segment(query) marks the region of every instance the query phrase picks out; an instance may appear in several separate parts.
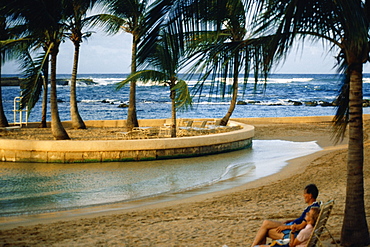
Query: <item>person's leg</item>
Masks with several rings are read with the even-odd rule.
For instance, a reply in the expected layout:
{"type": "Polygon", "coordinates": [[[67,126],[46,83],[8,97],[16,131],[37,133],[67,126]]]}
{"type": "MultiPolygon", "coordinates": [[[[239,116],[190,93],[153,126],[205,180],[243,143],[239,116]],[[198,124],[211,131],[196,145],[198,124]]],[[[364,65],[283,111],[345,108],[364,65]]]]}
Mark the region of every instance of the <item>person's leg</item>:
{"type": "Polygon", "coordinates": [[[258,231],[254,241],[252,244],[252,247],[256,245],[266,244],[266,238],[267,236],[273,239],[278,239],[284,235],[284,234],[276,232],[276,230],[275,229],[284,224],[281,222],[274,221],[268,220],[264,220],[259,230],[258,231]]]}

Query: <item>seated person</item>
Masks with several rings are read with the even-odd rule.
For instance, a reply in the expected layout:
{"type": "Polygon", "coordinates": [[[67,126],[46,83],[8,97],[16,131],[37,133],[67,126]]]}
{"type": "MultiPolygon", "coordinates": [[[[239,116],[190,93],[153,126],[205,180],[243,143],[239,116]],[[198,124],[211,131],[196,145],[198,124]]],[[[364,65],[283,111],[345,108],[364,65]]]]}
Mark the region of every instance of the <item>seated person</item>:
{"type": "Polygon", "coordinates": [[[276,244],[274,242],[270,245],[258,245],[256,246],[263,247],[275,246],[286,247],[302,247],[306,246],[309,239],[312,233],[317,220],[320,212],[320,208],[316,207],[311,207],[310,211],[308,212],[307,213],[305,219],[307,223],[305,227],[300,231],[299,231],[298,235],[293,231],[290,232],[290,237],[289,246],[288,244],[284,245],[276,244]]]}
{"type": "Polygon", "coordinates": [[[268,237],[274,240],[280,239],[289,238],[290,231],[299,231],[305,227],[307,223],[305,221],[306,213],[310,211],[311,207],[319,207],[319,203],[316,200],[319,193],[318,189],[315,184],[310,184],[305,187],[303,196],[305,201],[308,205],[300,217],[294,220],[285,222],[281,222],[268,220],[264,220],[261,227],[258,231],[252,246],[266,244],[266,238],[268,237]]]}
{"type": "Polygon", "coordinates": [[[311,207],[310,211],[306,214],[305,221],[306,219],[307,225],[300,231],[299,232],[297,236],[294,231],[291,231],[290,236],[291,234],[290,240],[289,247],[302,247],[306,246],[309,239],[312,233],[317,220],[320,212],[320,209],[317,207],[311,207]]]}

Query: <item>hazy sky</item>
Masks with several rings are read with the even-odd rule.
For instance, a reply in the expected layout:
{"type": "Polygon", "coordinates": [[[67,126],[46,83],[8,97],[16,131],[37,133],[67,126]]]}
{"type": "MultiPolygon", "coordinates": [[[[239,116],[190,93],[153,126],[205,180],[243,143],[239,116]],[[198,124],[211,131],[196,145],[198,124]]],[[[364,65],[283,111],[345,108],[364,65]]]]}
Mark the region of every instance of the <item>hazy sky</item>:
{"type": "MultiPolygon", "coordinates": [[[[130,69],[131,53],[131,35],[123,33],[112,36],[107,36],[101,33],[94,33],[89,40],[82,43],[80,51],[79,74],[96,73],[129,73],[130,69]]],[[[287,58],[286,62],[275,67],[273,72],[280,73],[324,73],[333,73],[337,72],[332,68],[335,64],[334,53],[328,54],[321,43],[312,44],[307,41],[303,48],[293,49],[287,58]]],[[[61,44],[57,65],[58,65],[57,74],[70,74],[72,69],[73,53],[74,49],[71,41],[67,40],[65,43],[61,44]]],[[[18,73],[18,66],[14,63],[6,63],[2,69],[2,74],[14,74],[18,73]]],[[[364,73],[370,73],[370,66],[366,66],[364,73]]]]}

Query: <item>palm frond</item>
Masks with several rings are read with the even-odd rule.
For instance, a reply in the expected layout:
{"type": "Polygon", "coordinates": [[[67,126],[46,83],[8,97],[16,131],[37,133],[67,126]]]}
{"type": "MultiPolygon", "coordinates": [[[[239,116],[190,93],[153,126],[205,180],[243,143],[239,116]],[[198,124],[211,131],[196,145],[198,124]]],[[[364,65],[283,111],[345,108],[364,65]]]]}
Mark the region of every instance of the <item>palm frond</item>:
{"type": "Polygon", "coordinates": [[[342,85],[338,96],[336,100],[337,104],[337,110],[335,115],[333,119],[333,124],[334,130],[332,136],[333,140],[334,138],[335,143],[342,141],[345,135],[349,120],[349,88],[350,80],[348,76],[344,74],[342,81],[342,85]]]}
{"type": "Polygon", "coordinates": [[[192,97],[191,97],[187,83],[183,80],[178,80],[176,84],[172,89],[176,91],[176,98],[175,100],[176,104],[176,108],[182,110],[188,110],[189,106],[190,108],[192,104],[192,97]]]}
{"type": "Polygon", "coordinates": [[[115,84],[117,85],[116,90],[120,89],[126,85],[128,83],[132,81],[140,81],[144,83],[153,82],[160,84],[161,83],[167,83],[169,77],[162,72],[154,70],[142,70],[132,74],[131,74],[124,80],[115,84]]]}
{"type": "Polygon", "coordinates": [[[22,98],[21,103],[21,108],[23,109],[27,106],[29,110],[28,113],[29,114],[39,99],[42,91],[43,81],[42,69],[44,64],[47,60],[48,53],[44,53],[40,54],[37,58],[33,59],[32,58],[29,53],[24,55],[24,61],[22,65],[23,71],[23,75],[25,78],[21,88],[21,94],[22,98]]]}
{"type": "Polygon", "coordinates": [[[100,28],[105,32],[108,34],[116,34],[127,22],[126,20],[114,15],[108,14],[97,14],[99,15],[94,15],[86,18],[89,23],[88,27],[95,27],[100,28]]]}

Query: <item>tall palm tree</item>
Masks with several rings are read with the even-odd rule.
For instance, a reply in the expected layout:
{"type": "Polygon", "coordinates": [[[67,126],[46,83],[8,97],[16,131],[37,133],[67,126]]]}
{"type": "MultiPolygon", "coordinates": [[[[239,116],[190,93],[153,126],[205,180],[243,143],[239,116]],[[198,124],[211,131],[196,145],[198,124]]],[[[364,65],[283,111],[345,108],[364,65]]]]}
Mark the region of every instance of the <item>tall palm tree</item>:
{"type": "Polygon", "coordinates": [[[140,80],[146,83],[149,81],[169,86],[170,90],[171,108],[171,117],[172,121],[171,126],[171,137],[176,137],[176,109],[189,106],[191,103],[191,99],[186,82],[178,77],[178,74],[181,68],[182,63],[181,59],[182,59],[181,53],[176,44],[176,36],[162,32],[161,38],[157,42],[153,48],[151,53],[146,57],[146,70],[141,70],[132,74],[126,79],[118,84],[118,89],[122,88],[126,84],[132,81],[140,80]]]}
{"type": "MultiPolygon", "coordinates": [[[[370,9],[370,0],[344,0],[294,1],[290,0],[278,1],[269,1],[259,0],[263,14],[259,23],[258,34],[271,35],[275,37],[270,44],[271,52],[269,57],[272,61],[284,57],[295,40],[302,39],[322,40],[332,45],[331,49],[338,48],[338,58],[341,63],[348,87],[343,94],[346,100],[345,109],[340,108],[337,115],[335,119],[337,123],[349,126],[349,136],[347,170],[347,189],[345,211],[341,237],[341,246],[364,246],[370,243],[369,234],[364,205],[363,166],[363,127],[362,104],[362,86],[363,64],[369,61],[370,49],[369,45],[370,9]]],[[[346,130],[343,126],[340,130],[346,130]]]]}
{"type": "MultiPolygon", "coordinates": [[[[113,15],[101,15],[101,19],[105,24],[106,30],[111,33],[115,33],[121,30],[132,35],[132,44],[131,48],[132,52],[131,59],[131,74],[134,74],[137,70],[137,53],[138,45],[143,33],[151,26],[145,26],[145,16],[148,10],[148,6],[151,1],[147,0],[115,0],[111,1],[101,0],[107,11],[113,15]]],[[[127,118],[127,128],[138,127],[138,123],[136,109],[136,81],[131,79],[130,84],[129,104],[127,118]]]]}
{"type": "MultiPolygon", "coordinates": [[[[256,41],[250,40],[246,37],[247,31],[246,27],[247,25],[246,12],[247,6],[244,6],[242,1],[228,0],[224,1],[208,1],[201,3],[200,15],[203,21],[207,23],[211,23],[212,30],[208,31],[210,25],[206,25],[200,30],[200,34],[195,33],[195,35],[191,34],[190,50],[189,54],[190,62],[194,64],[192,69],[193,71],[202,73],[203,75],[195,88],[195,91],[202,91],[203,85],[205,80],[210,78],[213,83],[217,83],[222,97],[227,93],[227,82],[230,77],[232,78],[232,85],[229,91],[232,95],[230,105],[228,111],[221,120],[220,125],[226,126],[236,106],[239,86],[239,72],[244,71],[244,82],[247,82],[252,62],[262,58],[262,56],[256,56],[256,54],[263,52],[263,44],[258,44],[256,41]],[[193,59],[198,62],[193,63],[193,59]]],[[[259,66],[255,66],[254,69],[258,75],[259,66]]]]}
{"type": "Polygon", "coordinates": [[[57,61],[57,56],[59,52],[59,47],[64,38],[64,27],[62,23],[66,20],[65,9],[65,1],[51,0],[43,0],[35,2],[33,1],[19,0],[15,0],[7,4],[7,12],[24,19],[29,31],[35,39],[40,39],[40,43],[44,43],[50,57],[51,66],[50,67],[50,80],[51,88],[50,92],[51,112],[51,128],[54,138],[58,140],[69,139],[69,137],[60,120],[58,109],[57,100],[56,75],[57,61]]]}
{"type": "Polygon", "coordinates": [[[244,72],[244,86],[247,82],[250,70],[254,70],[255,78],[255,83],[257,83],[259,75],[266,76],[266,73],[259,73],[268,70],[268,66],[263,62],[264,58],[266,43],[259,40],[249,38],[247,35],[247,27],[250,21],[246,16],[246,12],[251,10],[252,6],[244,1],[223,0],[179,1],[163,0],[165,1],[156,1],[152,6],[151,10],[146,18],[147,22],[146,26],[151,26],[150,32],[143,38],[140,44],[139,59],[144,58],[156,41],[156,37],[159,35],[163,25],[166,25],[173,29],[178,37],[178,43],[179,49],[185,50],[186,55],[192,68],[188,71],[191,76],[195,73],[201,73],[198,83],[193,89],[193,95],[200,94],[203,90],[205,80],[211,79],[213,85],[209,88],[212,95],[215,89],[223,98],[226,93],[231,93],[231,99],[229,109],[221,121],[221,125],[227,124],[235,108],[237,100],[239,84],[239,76],[240,72],[244,72]],[[231,88],[226,84],[230,78],[232,82],[231,88]]]}
{"type": "MultiPolygon", "coordinates": [[[[7,45],[2,47],[7,48],[9,54],[13,54],[13,58],[23,58],[16,60],[19,62],[25,76],[26,77],[23,81],[21,89],[21,93],[22,97],[20,105],[21,110],[27,107],[30,111],[33,107],[38,100],[41,89],[40,85],[42,84],[44,90],[42,108],[42,119],[39,127],[46,128],[47,102],[48,68],[48,59],[43,63],[42,76],[41,74],[30,54],[30,50],[34,48],[38,49],[39,45],[35,38],[30,33],[22,18],[17,19],[17,16],[10,16],[7,21],[13,25],[11,29],[13,34],[11,36],[16,39],[8,40],[7,45]]],[[[8,15],[12,15],[12,11],[5,8],[1,9],[8,15]]],[[[45,53],[47,49],[44,45],[45,53]]]]}
{"type": "MultiPolygon", "coordinates": [[[[347,190],[345,212],[341,240],[341,244],[345,246],[363,246],[369,244],[369,235],[364,205],[363,170],[363,130],[362,107],[362,78],[363,64],[369,60],[369,40],[370,0],[309,0],[305,1],[291,0],[274,1],[264,0],[249,1],[244,0],[245,7],[252,5],[253,11],[247,12],[247,18],[256,22],[253,39],[244,40],[246,45],[251,41],[263,44],[264,51],[255,55],[264,54],[264,58],[255,60],[256,65],[262,62],[261,68],[267,73],[270,69],[272,64],[279,60],[284,58],[296,40],[301,39],[322,40],[332,45],[331,50],[337,47],[340,51],[338,58],[342,63],[343,72],[348,83],[348,92],[343,88],[343,96],[348,99],[345,109],[340,108],[335,119],[339,124],[349,125],[349,140],[347,168],[347,190]]],[[[179,33],[189,31],[197,35],[203,27],[211,26],[212,30],[222,26],[217,21],[214,26],[204,20],[204,16],[197,14],[202,13],[200,9],[209,4],[223,1],[205,0],[192,0],[186,1],[165,0],[159,1],[157,13],[165,14],[151,15],[152,23],[157,23],[152,32],[144,41],[142,46],[150,47],[160,27],[167,21],[177,24],[186,16],[186,7],[195,6],[196,11],[190,11],[194,14],[188,23],[176,25],[179,33]],[[184,13],[178,15],[179,11],[184,13]]]]}
{"type": "Polygon", "coordinates": [[[70,96],[70,112],[72,123],[72,127],[75,129],[86,129],[86,126],[82,118],[79,113],[78,108],[77,102],[76,87],[76,82],[77,76],[80,45],[84,38],[88,37],[93,33],[89,32],[82,33],[84,28],[92,23],[92,18],[86,17],[86,12],[93,7],[95,1],[89,0],[72,0],[66,7],[69,17],[66,22],[67,28],[70,32],[67,35],[74,45],[74,56],[72,73],[71,82],[70,89],[71,87],[70,96]]]}

